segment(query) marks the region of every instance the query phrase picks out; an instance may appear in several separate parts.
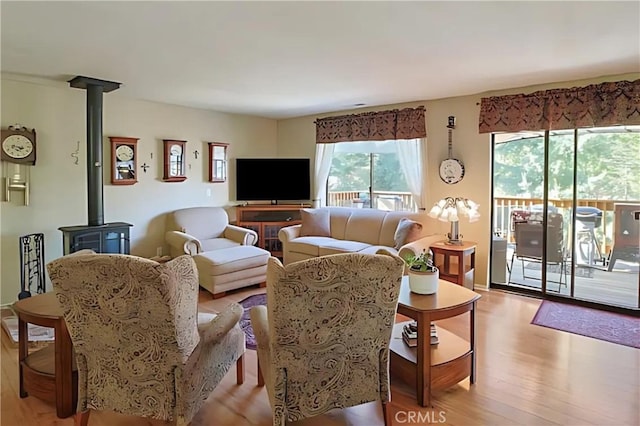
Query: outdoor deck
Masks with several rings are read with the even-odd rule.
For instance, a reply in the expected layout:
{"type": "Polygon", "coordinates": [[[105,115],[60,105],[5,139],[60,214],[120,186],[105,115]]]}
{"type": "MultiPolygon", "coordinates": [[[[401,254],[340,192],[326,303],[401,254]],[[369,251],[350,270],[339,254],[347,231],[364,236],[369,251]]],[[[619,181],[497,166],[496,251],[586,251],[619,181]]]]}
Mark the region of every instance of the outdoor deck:
{"type": "MultiPolygon", "coordinates": [[[[574,291],[573,298],[597,302],[617,306],[639,308],[638,300],[639,296],[639,263],[618,260],[612,272],[608,272],[605,267],[601,266],[590,267],[578,265],[576,269],[574,291]]],[[[530,288],[541,289],[541,263],[514,259],[510,279],[508,268],[505,275],[510,286],[524,286],[530,288]]],[[[550,265],[547,274],[547,292],[571,297],[571,261],[566,262],[568,283],[565,285],[565,277],[558,293],[560,275],[558,266],[550,265]]],[[[506,265],[510,264],[514,246],[510,243],[507,250],[506,265]]]]}

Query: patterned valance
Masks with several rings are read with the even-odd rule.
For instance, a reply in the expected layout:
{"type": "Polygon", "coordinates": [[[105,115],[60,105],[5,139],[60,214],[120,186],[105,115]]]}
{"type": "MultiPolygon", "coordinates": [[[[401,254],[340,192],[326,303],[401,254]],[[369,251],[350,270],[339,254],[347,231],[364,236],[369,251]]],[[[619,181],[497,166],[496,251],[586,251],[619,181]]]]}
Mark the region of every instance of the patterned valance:
{"type": "Polygon", "coordinates": [[[503,132],[571,129],[589,127],[602,127],[618,125],[640,125],[640,80],[631,81],[610,82],[566,89],[557,89],[524,94],[482,98],[479,121],[479,133],[503,132]]]}
{"type": "Polygon", "coordinates": [[[399,110],[393,110],[329,117],[316,120],[316,143],[332,143],[350,141],[373,141],[422,138],[426,136],[425,107],[418,107],[399,110]]]}

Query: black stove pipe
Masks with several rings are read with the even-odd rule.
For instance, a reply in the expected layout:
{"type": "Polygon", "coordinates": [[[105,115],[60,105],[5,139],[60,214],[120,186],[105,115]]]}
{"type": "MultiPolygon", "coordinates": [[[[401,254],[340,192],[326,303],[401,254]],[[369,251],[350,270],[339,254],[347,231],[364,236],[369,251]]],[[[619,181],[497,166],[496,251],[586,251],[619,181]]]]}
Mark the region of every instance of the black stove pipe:
{"type": "Polygon", "coordinates": [[[87,184],[88,206],[88,226],[104,226],[103,183],[103,129],[102,124],[103,102],[103,94],[120,88],[120,83],[79,76],[69,81],[71,87],[87,90],[86,116],[87,138],[87,184]]]}
{"type": "Polygon", "coordinates": [[[104,225],[103,184],[102,125],[102,113],[103,91],[102,86],[96,85],[87,85],[87,102],[86,106],[87,122],[87,172],[88,226],[104,225]]]}

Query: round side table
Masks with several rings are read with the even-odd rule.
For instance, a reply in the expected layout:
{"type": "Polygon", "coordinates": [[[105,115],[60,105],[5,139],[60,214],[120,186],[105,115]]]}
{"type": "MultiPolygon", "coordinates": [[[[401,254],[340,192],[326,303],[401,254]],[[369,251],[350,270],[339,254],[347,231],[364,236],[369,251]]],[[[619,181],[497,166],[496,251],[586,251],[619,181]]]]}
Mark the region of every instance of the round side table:
{"type": "Polygon", "coordinates": [[[14,303],[13,309],[18,315],[19,338],[19,371],[20,397],[24,398],[30,395],[46,401],[54,402],[56,406],[56,413],[59,418],[65,418],[75,414],[77,402],[77,383],[78,379],[72,344],[63,316],[63,312],[53,292],[49,292],[22,299],[14,303]],[[29,353],[27,327],[29,323],[54,328],[55,332],[55,342],[42,348],[29,353]]]}

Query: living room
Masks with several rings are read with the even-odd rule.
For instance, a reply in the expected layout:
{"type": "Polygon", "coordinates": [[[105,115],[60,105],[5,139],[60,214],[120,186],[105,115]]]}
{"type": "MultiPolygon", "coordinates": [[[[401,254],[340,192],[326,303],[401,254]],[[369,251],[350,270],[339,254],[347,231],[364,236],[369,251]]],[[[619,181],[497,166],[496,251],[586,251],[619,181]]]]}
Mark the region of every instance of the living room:
{"type": "MultiPolygon", "coordinates": [[[[640,77],[638,66],[638,28],[619,26],[628,48],[636,52],[632,58],[610,65],[594,59],[589,67],[553,71],[555,66],[545,66],[528,74],[519,69],[521,83],[506,87],[492,75],[461,63],[453,66],[459,75],[477,73],[477,80],[487,81],[486,89],[475,91],[462,86],[451,94],[442,93],[429,97],[409,97],[395,101],[355,107],[366,95],[355,91],[334,102],[343,106],[316,112],[300,108],[301,113],[289,112],[282,106],[270,116],[265,113],[240,113],[222,108],[183,106],[172,100],[173,90],[170,84],[147,91],[171,92],[163,101],[142,99],[142,88],[133,86],[126,76],[137,73],[126,65],[128,56],[97,52],[92,54],[110,57],[110,64],[102,68],[92,60],[84,60],[79,56],[53,71],[42,71],[42,63],[57,63],[56,56],[39,57],[31,69],[6,68],[19,56],[29,57],[30,41],[46,47],[47,37],[31,38],[38,30],[6,34],[13,22],[24,23],[37,16],[43,26],[49,9],[41,4],[31,6],[2,2],[2,128],[19,123],[37,131],[37,164],[28,168],[30,188],[28,207],[17,197],[1,204],[1,264],[0,301],[4,306],[13,303],[20,291],[20,255],[17,239],[23,234],[43,233],[46,262],[64,255],[61,227],[87,224],[87,201],[86,92],[70,87],[67,81],[78,74],[122,82],[122,88],[103,95],[104,163],[110,160],[108,136],[137,137],[138,172],[136,184],[127,186],[109,185],[109,167],[104,168],[104,221],[131,223],[131,254],[148,258],[169,251],[164,239],[166,214],[181,208],[199,206],[223,206],[235,220],[235,179],[232,166],[234,159],[246,157],[301,157],[315,159],[315,119],[337,115],[424,106],[426,113],[429,206],[441,198],[452,195],[470,198],[480,204],[482,219],[474,223],[463,223],[465,238],[477,242],[475,285],[477,289],[488,289],[491,239],[491,150],[490,135],[478,132],[480,98],[560,88],[580,87],[610,81],[633,81],[640,77]],[[457,117],[455,151],[465,162],[466,178],[453,187],[442,182],[438,175],[438,165],[447,155],[447,119],[450,115],[457,117]],[[163,139],[187,140],[186,180],[182,182],[163,182],[163,139]],[[207,142],[228,142],[229,176],[224,183],[210,183],[207,179],[207,142]]],[[[180,67],[194,67],[204,74],[215,72],[215,68],[179,54],[177,50],[156,59],[157,73],[181,81],[180,67]]],[[[76,24],[58,20],[51,30],[52,34],[65,34],[64,27],[73,28],[67,35],[66,48],[78,43],[78,49],[91,51],[90,41],[82,39],[94,23],[76,24]]],[[[524,423],[590,423],[587,418],[576,420],[556,412],[538,418],[533,413],[524,423]]],[[[520,303],[506,298],[491,306],[503,315],[512,315],[506,322],[522,319],[517,312],[520,303]],[[499,303],[512,304],[500,311],[499,303]]],[[[614,348],[585,344],[581,348],[633,359],[627,352],[622,354],[614,348]]],[[[511,52],[501,66],[508,69],[521,56],[529,55],[525,41],[521,52],[511,52]]],[[[107,34],[127,43],[126,31],[119,32],[118,27],[130,28],[130,21],[124,20],[107,34]]],[[[262,391],[260,424],[269,422],[266,398],[262,391]]],[[[483,318],[483,325],[505,324],[496,315],[483,318]]],[[[637,2],[619,7],[632,9],[621,15],[638,16],[637,2]]],[[[205,87],[211,97],[228,96],[220,88],[205,87]]],[[[500,423],[497,416],[478,417],[478,423],[500,423]]],[[[245,95],[259,87],[255,81],[252,86],[234,88],[245,95]]],[[[569,341],[543,333],[534,335],[542,339],[556,339],[569,346],[569,341]]],[[[256,105],[270,104],[266,94],[256,95],[256,105]]],[[[116,13],[108,4],[98,2],[101,13],[116,13]]],[[[246,400],[235,406],[248,405],[258,396],[247,391],[246,400]]],[[[512,351],[508,342],[492,341],[503,351],[512,351]]],[[[2,177],[12,173],[11,165],[2,161],[2,177]]],[[[449,230],[449,224],[441,223],[435,232],[445,235],[449,230]]],[[[337,419],[335,424],[361,424],[355,419],[337,419]]],[[[168,22],[167,11],[159,14],[157,26],[168,22]]],[[[439,86],[441,81],[426,79],[420,83],[425,86],[439,86]]],[[[365,79],[376,65],[370,62],[365,71],[358,77],[365,79]]],[[[448,410],[456,410],[444,396],[439,403],[448,410]]],[[[435,68],[446,64],[448,56],[433,61],[435,68]]],[[[544,384],[531,377],[531,388],[544,388],[544,384]]],[[[610,417],[623,424],[634,416],[610,417]]],[[[309,68],[320,68],[322,58],[308,64],[309,68]]],[[[74,7],[89,8],[82,3],[63,9],[71,14],[74,7]]],[[[158,45],[172,46],[171,38],[167,36],[158,45]]],[[[483,396],[474,396],[474,404],[482,404],[483,396]]],[[[505,414],[504,424],[517,421],[505,414]]],[[[456,403],[469,402],[465,397],[458,397],[456,403]]],[[[630,365],[630,373],[637,373],[637,366],[630,365]]],[[[509,391],[502,390],[501,396],[507,399],[509,391]]],[[[551,352],[556,349],[550,344],[544,347],[551,352]]],[[[214,310],[225,305],[220,303],[211,306],[214,310]]],[[[637,390],[624,388],[637,397],[637,390]]],[[[134,56],[146,52],[134,49],[134,56]]],[[[457,418],[460,425],[469,418],[457,418]]],[[[312,108],[315,101],[309,100],[307,107],[312,108]]],[[[622,379],[625,373],[619,372],[615,376],[622,379]]],[[[598,50],[593,57],[606,53],[598,50]]],[[[492,399],[488,404],[502,404],[492,399]]],[[[628,406],[637,408],[637,401],[628,406]]]]}

